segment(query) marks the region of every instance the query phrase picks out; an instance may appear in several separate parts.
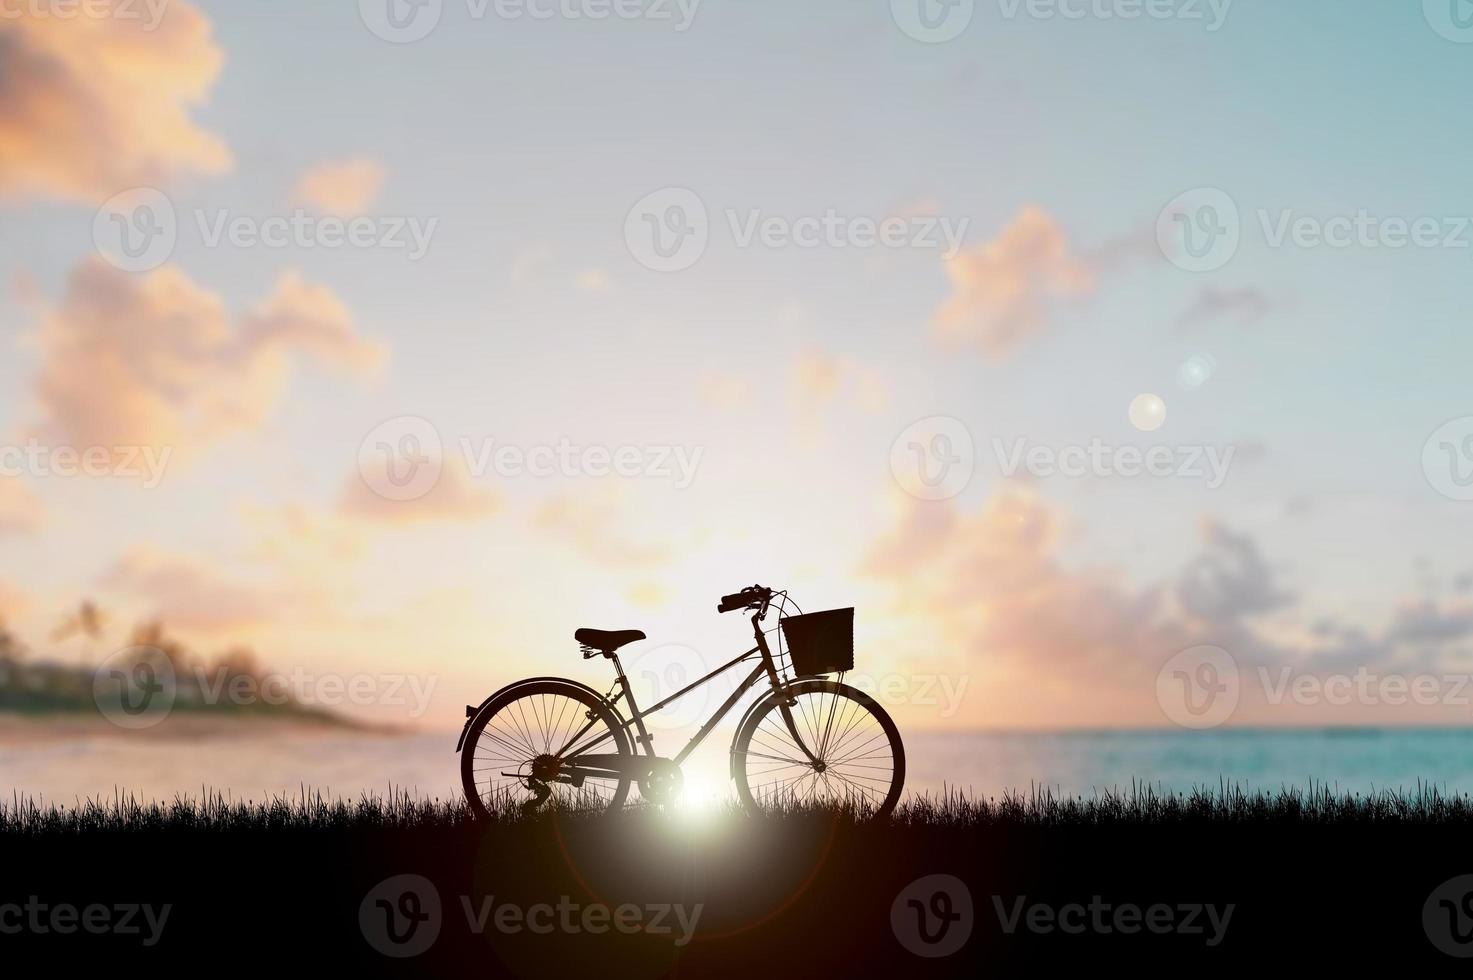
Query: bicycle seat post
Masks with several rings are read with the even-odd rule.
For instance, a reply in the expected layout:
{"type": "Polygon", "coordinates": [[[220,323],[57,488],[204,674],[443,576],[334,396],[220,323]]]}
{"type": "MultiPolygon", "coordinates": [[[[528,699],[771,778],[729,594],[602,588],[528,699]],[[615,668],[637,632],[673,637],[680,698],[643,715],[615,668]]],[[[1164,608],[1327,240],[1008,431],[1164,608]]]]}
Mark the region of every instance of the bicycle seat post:
{"type": "Polygon", "coordinates": [[[617,653],[608,650],[605,654],[612,662],[616,673],[617,682],[621,691],[621,696],[625,701],[633,717],[633,723],[638,733],[633,740],[640,745],[648,755],[653,756],[653,738],[648,731],[639,708],[632,688],[623,669],[617,653]]]}
{"type": "MultiPolygon", "coordinates": [[[[603,651],[603,655],[607,657],[612,663],[616,674],[616,682],[619,686],[622,697],[633,713],[638,714],[638,708],[635,702],[634,694],[623,669],[618,654],[612,651],[603,651]]],[[[619,696],[613,700],[618,701],[619,696]]]]}

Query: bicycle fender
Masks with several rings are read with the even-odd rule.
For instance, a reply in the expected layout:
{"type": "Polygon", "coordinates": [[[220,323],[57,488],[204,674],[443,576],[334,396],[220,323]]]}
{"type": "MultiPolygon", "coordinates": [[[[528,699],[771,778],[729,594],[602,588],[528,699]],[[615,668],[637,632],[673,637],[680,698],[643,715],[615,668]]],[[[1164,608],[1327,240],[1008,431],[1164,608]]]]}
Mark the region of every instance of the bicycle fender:
{"type": "Polygon", "coordinates": [[[539,676],[516,681],[501,688],[475,706],[466,705],[466,719],[455,748],[457,755],[461,752],[471,724],[475,717],[493,701],[505,694],[520,687],[536,683],[555,682],[566,684],[592,694],[604,703],[622,723],[622,717],[615,706],[602,694],[587,684],[569,678],[549,676],[539,676]]]}
{"type": "MultiPolygon", "coordinates": [[[[776,697],[776,693],[769,689],[767,693],[755,699],[741,717],[736,727],[736,731],[739,735],[750,717],[760,708],[776,697]]],[[[825,675],[801,675],[784,685],[784,689],[802,682],[816,680],[830,680],[825,675]]],[[[735,753],[736,737],[734,736],[731,748],[729,750],[729,772],[730,778],[735,779],[737,774],[735,753]]]]}

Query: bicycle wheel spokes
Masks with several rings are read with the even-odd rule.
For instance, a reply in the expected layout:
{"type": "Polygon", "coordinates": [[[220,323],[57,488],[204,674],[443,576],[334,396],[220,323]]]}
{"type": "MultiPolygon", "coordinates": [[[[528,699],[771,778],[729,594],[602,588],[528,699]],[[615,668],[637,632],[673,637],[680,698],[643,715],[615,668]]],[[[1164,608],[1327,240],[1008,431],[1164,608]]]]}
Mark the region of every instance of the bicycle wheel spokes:
{"type": "MultiPolygon", "coordinates": [[[[507,812],[527,805],[569,810],[606,809],[622,802],[626,779],[580,774],[576,784],[564,770],[568,762],[567,748],[575,739],[580,747],[612,734],[608,719],[599,712],[591,697],[564,688],[533,690],[505,702],[471,734],[467,778],[489,813],[507,812]]],[[[617,740],[606,743],[602,751],[616,751],[617,740]]]]}
{"type": "Polygon", "coordinates": [[[903,777],[903,751],[893,724],[878,705],[861,692],[837,683],[818,681],[798,685],[792,692],[791,729],[775,701],[754,716],[738,749],[747,798],[763,808],[851,807],[862,812],[887,812],[895,803],[903,777]]]}

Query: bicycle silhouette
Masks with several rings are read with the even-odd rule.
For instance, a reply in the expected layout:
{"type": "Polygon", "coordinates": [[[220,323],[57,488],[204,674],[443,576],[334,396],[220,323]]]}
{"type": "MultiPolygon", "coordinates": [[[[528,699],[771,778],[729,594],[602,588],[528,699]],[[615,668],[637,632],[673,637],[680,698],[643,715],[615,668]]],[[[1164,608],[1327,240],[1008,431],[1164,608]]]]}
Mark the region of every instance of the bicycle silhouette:
{"type": "Polygon", "coordinates": [[[681,765],[749,690],[765,679],[771,689],[747,708],[730,748],[730,772],[742,803],[752,811],[797,805],[846,805],[863,815],[881,817],[893,811],[903,788],[906,758],[898,730],[884,709],[863,691],[821,675],[842,674],[853,667],[852,608],[786,616],[789,595],[756,585],[722,598],[717,611],[750,610],[756,646],[644,711],[639,708],[616,651],[646,637],[642,631],[579,629],[574,634],[586,659],[599,655],[612,660],[617,679],[607,695],[575,680],[552,677],[531,678],[508,685],[477,706],[467,706],[467,721],[457,745],[464,791],[473,811],[483,817],[507,805],[519,805],[525,813],[546,806],[618,810],[634,783],[648,803],[669,803],[677,797],[682,784],[681,765]],[[645,719],[739,664],[753,661],[754,668],[673,759],[656,756],[645,719]],[[769,647],[762,624],[776,600],[793,676],[787,677],[769,647]],[[619,711],[622,700],[631,714],[626,721],[619,711]]]}

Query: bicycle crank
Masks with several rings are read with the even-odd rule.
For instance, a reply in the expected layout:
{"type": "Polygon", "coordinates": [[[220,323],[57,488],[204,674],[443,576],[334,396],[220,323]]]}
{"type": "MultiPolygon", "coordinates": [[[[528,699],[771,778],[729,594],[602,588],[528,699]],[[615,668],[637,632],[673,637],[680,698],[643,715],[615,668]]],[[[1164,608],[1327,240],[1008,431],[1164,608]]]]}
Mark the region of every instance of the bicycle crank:
{"type": "Polygon", "coordinates": [[[642,796],[646,801],[661,805],[671,804],[678,799],[683,788],[683,772],[673,761],[665,759],[652,760],[649,770],[637,781],[642,796]]]}

